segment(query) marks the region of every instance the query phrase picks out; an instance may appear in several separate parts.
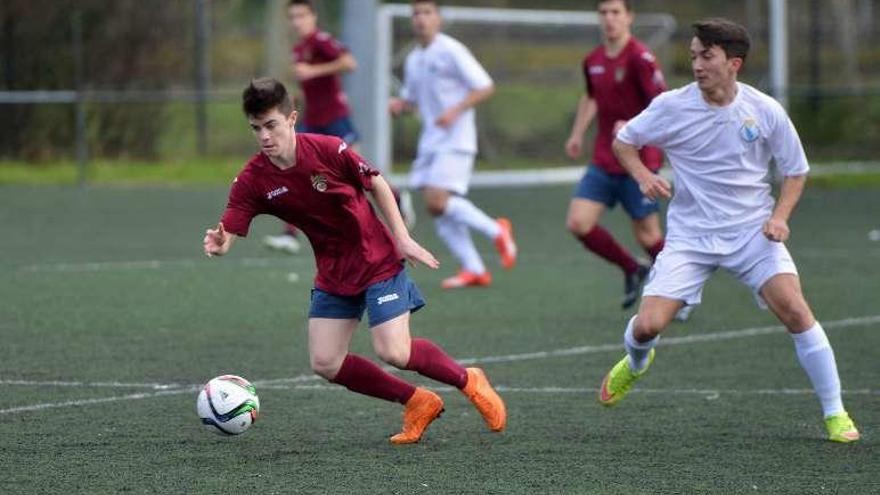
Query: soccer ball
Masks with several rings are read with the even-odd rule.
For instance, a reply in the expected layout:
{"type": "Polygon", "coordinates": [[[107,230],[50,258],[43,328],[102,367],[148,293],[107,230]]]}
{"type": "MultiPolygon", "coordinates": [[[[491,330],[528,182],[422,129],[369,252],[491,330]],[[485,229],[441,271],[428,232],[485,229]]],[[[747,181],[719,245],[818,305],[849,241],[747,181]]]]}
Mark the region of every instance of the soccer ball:
{"type": "Polygon", "coordinates": [[[257,419],[259,412],[259,400],[253,385],[243,378],[235,375],[223,375],[211,379],[200,392],[197,399],[196,409],[203,425],[212,432],[221,435],[237,435],[246,431],[257,419]]]}

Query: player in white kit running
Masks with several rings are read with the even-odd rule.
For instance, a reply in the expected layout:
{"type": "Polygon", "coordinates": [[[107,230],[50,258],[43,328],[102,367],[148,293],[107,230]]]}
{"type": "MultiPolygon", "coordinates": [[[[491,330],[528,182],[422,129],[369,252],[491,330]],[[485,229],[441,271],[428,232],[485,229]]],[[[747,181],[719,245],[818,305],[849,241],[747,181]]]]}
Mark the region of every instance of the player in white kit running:
{"type": "Polygon", "coordinates": [[[494,242],[504,268],[512,268],[516,260],[516,248],[510,222],[505,218],[493,219],[466,198],[477,149],[477,143],[474,107],[491,96],[494,91],[493,81],[485,70],[462,43],[440,32],[442,21],[436,0],[413,0],[412,5],[412,25],[418,44],[407,57],[404,69],[404,82],[400,97],[392,99],[389,108],[393,116],[417,108],[420,114],[422,126],[417,155],[410,174],[410,187],[421,190],[429,213],[434,217],[437,233],[461,265],[461,272],[443,281],[442,288],[483,287],[491,285],[491,275],[485,266],[470,236],[470,230],[475,230],[494,242]]]}
{"type": "Polygon", "coordinates": [[[613,146],[619,161],[638,182],[643,193],[652,198],[670,198],[666,244],[649,275],[638,314],[630,320],[623,337],[627,355],[604,377],[598,399],[605,405],[613,405],[620,401],[651,364],[659,336],[683,304],[699,305],[704,283],[718,267],[729,271],[752,290],[760,307],[768,307],[791,333],[799,362],[807,373],[821,404],[830,441],[851,442],[859,439],[859,432],[842,405],[840,383],[834,355],[826,335],[803,296],[794,262],[784,244],[789,237],[788,220],[803,191],[809,167],[798,133],[779,102],[736,79],[751,44],[745,27],[724,19],[712,19],[695,23],[690,49],[695,82],[661,95],[619,132],[613,146]],[[675,173],[675,194],[664,178],[650,172],[639,159],[638,149],[649,144],[664,150],[675,173]],[[778,199],[774,204],[769,181],[771,159],[775,160],[778,172],[784,177],[778,199]]]}

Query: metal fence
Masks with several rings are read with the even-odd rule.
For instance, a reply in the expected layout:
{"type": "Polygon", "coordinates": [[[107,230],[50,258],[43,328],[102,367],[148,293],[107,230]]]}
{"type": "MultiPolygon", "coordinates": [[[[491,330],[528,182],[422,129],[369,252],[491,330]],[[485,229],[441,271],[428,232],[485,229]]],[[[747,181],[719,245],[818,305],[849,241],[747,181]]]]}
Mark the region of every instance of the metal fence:
{"type": "MultiPolygon", "coordinates": [[[[0,160],[26,161],[36,164],[61,160],[117,159],[154,161],[203,156],[247,155],[254,147],[238,108],[239,90],[250,77],[267,74],[278,76],[293,86],[287,70],[291,42],[284,17],[285,0],[4,0],[0,5],[0,131],[0,160]]],[[[877,0],[788,0],[789,88],[790,110],[812,156],[825,160],[873,160],[880,150],[880,41],[876,28],[880,7],[877,0]]],[[[720,15],[746,22],[754,37],[754,49],[742,79],[766,90],[769,86],[769,0],[690,0],[636,0],[637,11],[673,14],[679,25],[668,44],[657,48],[669,80],[676,85],[690,80],[686,48],[690,35],[690,23],[697,18],[720,15]]],[[[561,134],[558,140],[542,139],[522,145],[547,149],[527,149],[529,156],[562,158],[561,145],[574,109],[574,99],[570,105],[548,106],[543,110],[560,115],[543,135],[561,134]]],[[[318,1],[322,25],[340,34],[344,0],[318,1]]],[[[486,0],[446,4],[506,8],[534,8],[534,2],[515,0],[486,0]]],[[[583,0],[545,0],[540,8],[584,10],[583,0]]],[[[503,150],[512,138],[502,126],[485,126],[500,134],[493,137],[503,150]]],[[[376,29],[348,16],[347,32],[376,29]]],[[[577,90],[579,53],[571,58],[571,87],[577,90]]],[[[409,150],[404,143],[395,146],[394,161],[407,161],[409,150]]],[[[353,101],[355,113],[371,103],[360,98],[353,101]]]]}

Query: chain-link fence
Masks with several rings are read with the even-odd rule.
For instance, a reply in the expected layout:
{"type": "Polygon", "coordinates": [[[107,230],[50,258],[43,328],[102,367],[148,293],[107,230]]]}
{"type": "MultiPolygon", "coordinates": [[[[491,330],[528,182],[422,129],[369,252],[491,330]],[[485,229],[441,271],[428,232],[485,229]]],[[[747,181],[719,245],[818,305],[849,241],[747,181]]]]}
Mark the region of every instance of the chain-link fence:
{"type": "MultiPolygon", "coordinates": [[[[285,0],[4,0],[0,5],[0,159],[38,163],[87,157],[154,161],[197,156],[244,156],[254,148],[237,104],[240,89],[250,77],[266,74],[281,75],[292,85],[287,69],[291,39],[284,18],[285,0]]],[[[878,0],[789,0],[790,110],[813,159],[873,161],[880,148],[880,47],[876,28],[880,11],[878,0]]],[[[524,32],[500,29],[490,32],[456,31],[483,58],[498,83],[499,92],[480,112],[484,160],[508,163],[515,155],[536,165],[566,162],[562,150],[582,83],[579,67],[582,56],[599,38],[595,28],[524,32]]],[[[754,37],[754,48],[741,79],[762,88],[768,87],[768,0],[636,0],[637,12],[669,13],[679,24],[669,41],[655,47],[672,86],[691,80],[687,50],[691,21],[708,16],[726,16],[747,23],[754,37]]],[[[396,126],[394,161],[410,160],[416,124],[412,121],[396,126]]],[[[338,34],[343,0],[317,1],[322,24],[338,34]]],[[[443,4],[506,8],[536,8],[535,2],[520,0],[448,1],[443,4]]],[[[592,10],[596,4],[579,0],[544,0],[541,9],[592,10]]],[[[405,22],[396,33],[402,40],[407,34],[405,22]]]]}

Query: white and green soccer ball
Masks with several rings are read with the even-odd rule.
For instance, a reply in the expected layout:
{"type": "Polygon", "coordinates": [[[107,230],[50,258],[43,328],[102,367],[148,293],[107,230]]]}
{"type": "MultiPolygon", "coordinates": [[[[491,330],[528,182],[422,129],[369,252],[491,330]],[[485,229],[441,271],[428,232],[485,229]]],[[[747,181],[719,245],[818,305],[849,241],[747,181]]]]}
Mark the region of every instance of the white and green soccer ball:
{"type": "Polygon", "coordinates": [[[256,420],[259,414],[259,400],[254,386],[244,378],[234,375],[223,375],[211,379],[202,389],[197,397],[196,409],[202,423],[206,428],[219,435],[237,435],[245,432],[256,420]]]}

